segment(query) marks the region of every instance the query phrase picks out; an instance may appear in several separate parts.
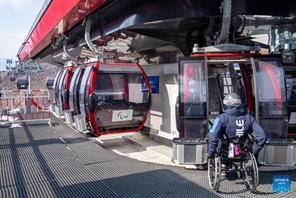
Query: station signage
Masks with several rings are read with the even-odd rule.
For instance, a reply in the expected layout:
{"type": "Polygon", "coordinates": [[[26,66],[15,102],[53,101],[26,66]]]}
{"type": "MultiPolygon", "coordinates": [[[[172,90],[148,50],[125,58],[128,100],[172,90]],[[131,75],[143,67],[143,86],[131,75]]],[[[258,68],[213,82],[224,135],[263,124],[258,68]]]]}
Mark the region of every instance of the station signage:
{"type": "MultiPolygon", "coordinates": [[[[151,88],[151,92],[157,94],[159,93],[159,76],[148,76],[148,78],[151,88]]],[[[144,80],[142,83],[142,92],[146,92],[148,89],[147,85],[146,84],[144,80]]]]}

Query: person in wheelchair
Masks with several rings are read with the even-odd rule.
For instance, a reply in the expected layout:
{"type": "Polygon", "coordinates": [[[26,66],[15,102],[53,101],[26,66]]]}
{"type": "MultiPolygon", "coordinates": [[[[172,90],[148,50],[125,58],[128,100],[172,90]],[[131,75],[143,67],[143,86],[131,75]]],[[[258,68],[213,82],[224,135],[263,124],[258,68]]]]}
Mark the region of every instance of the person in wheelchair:
{"type": "MultiPolygon", "coordinates": [[[[257,158],[259,152],[263,147],[265,143],[266,139],[266,133],[259,124],[253,116],[246,113],[243,109],[241,103],[241,99],[239,95],[235,93],[231,93],[224,97],[223,103],[226,107],[224,113],[217,116],[212,127],[210,131],[210,135],[208,153],[208,158],[214,158],[218,144],[219,140],[221,140],[223,136],[226,136],[226,139],[236,141],[236,138],[247,139],[249,133],[256,137],[251,150],[255,157],[257,158]]],[[[233,149],[234,153],[230,153],[230,157],[234,156],[236,147],[233,149]]]]}
{"type": "MultiPolygon", "coordinates": [[[[224,113],[219,115],[215,120],[213,126],[210,131],[210,136],[208,154],[208,158],[213,158],[215,154],[218,144],[219,140],[226,136],[226,140],[232,140],[232,143],[238,143],[238,138],[241,140],[246,139],[248,134],[252,134],[255,138],[251,151],[256,157],[264,145],[266,140],[266,133],[252,115],[246,113],[243,109],[241,103],[241,99],[239,95],[235,93],[231,93],[224,97],[223,103],[226,107],[224,113]]],[[[233,153],[229,153],[231,158],[234,154],[235,150],[233,150],[233,153]]]]}
{"type": "Polygon", "coordinates": [[[254,117],[246,113],[243,109],[241,103],[241,98],[235,93],[230,93],[224,98],[223,102],[226,106],[225,112],[217,116],[211,129],[210,134],[208,152],[208,175],[210,188],[216,191],[219,190],[221,176],[225,170],[222,165],[226,163],[226,169],[234,169],[237,178],[242,178],[247,188],[253,192],[255,191],[259,183],[259,174],[256,157],[264,145],[266,140],[266,133],[259,124],[254,117]]]}

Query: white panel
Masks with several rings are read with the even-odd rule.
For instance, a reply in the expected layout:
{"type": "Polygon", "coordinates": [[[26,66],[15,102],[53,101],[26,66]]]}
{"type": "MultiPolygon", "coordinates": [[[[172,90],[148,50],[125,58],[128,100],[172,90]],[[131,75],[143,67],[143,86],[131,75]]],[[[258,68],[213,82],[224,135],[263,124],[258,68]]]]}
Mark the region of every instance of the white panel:
{"type": "Polygon", "coordinates": [[[146,126],[159,131],[178,137],[178,132],[176,128],[175,107],[176,98],[178,95],[178,74],[176,73],[178,66],[177,64],[164,64],[166,65],[143,66],[144,71],[145,71],[147,76],[159,76],[159,94],[151,94],[152,103],[151,104],[151,112],[149,117],[145,125],[146,126]]]}

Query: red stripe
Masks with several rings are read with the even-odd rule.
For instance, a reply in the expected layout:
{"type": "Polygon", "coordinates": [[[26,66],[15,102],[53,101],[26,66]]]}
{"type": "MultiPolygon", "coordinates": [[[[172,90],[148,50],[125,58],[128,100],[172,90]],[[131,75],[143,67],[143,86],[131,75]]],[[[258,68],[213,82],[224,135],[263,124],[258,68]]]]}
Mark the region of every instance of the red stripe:
{"type": "Polygon", "coordinates": [[[273,70],[267,65],[265,66],[264,66],[271,80],[274,90],[276,98],[276,100],[279,104],[282,100],[281,95],[281,90],[276,77],[273,70]]]}
{"type": "Polygon", "coordinates": [[[248,76],[246,69],[247,68],[242,65],[244,64],[240,64],[240,68],[242,72],[244,81],[245,81],[246,88],[247,100],[247,110],[255,111],[254,110],[253,94],[252,92],[252,84],[250,78],[248,76]]]}
{"type": "MultiPolygon", "coordinates": [[[[183,75],[183,79],[184,79],[183,83],[184,87],[183,86],[184,91],[183,98],[183,103],[182,103],[184,106],[184,111],[185,111],[186,104],[185,101],[187,101],[189,96],[187,93],[188,93],[188,86],[190,78],[191,75],[193,70],[193,66],[191,65],[187,67],[186,68],[183,75]]],[[[184,138],[188,137],[187,136],[187,129],[186,124],[186,120],[185,118],[183,122],[184,124],[183,123],[184,138]]],[[[183,112],[184,116],[186,113],[186,112],[183,112]]]]}

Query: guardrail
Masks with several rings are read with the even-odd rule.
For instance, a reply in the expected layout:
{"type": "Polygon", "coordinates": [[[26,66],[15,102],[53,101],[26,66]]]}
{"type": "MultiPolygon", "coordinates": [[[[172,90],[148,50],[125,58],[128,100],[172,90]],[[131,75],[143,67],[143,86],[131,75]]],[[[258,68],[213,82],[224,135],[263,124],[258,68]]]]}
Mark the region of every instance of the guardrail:
{"type": "Polygon", "coordinates": [[[26,90],[1,90],[0,104],[0,123],[3,124],[22,122],[37,121],[48,121],[48,123],[51,127],[50,116],[51,118],[51,113],[49,109],[50,105],[50,95],[48,90],[30,90],[32,91],[26,90]]]}

